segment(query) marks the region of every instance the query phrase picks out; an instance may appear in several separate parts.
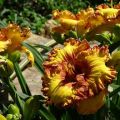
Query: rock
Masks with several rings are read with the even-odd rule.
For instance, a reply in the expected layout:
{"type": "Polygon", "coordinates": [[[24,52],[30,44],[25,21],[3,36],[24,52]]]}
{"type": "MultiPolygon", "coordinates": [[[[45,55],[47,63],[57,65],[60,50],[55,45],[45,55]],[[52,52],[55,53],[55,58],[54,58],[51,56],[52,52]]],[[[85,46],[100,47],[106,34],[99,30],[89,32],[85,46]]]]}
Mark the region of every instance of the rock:
{"type": "MultiPolygon", "coordinates": [[[[27,67],[23,72],[23,76],[24,76],[33,95],[42,94],[41,91],[42,83],[41,79],[42,75],[41,76],[40,72],[38,72],[37,68],[33,67],[27,67]]],[[[32,35],[26,42],[30,43],[31,44],[39,44],[46,45],[44,44],[51,40],[52,39],[45,38],[45,37],[33,34],[32,35]]],[[[14,80],[15,85],[18,91],[21,91],[18,81],[17,76],[14,80]]],[[[22,58],[22,60],[26,57],[23,53],[22,58]]]]}
{"type": "Polygon", "coordinates": [[[52,28],[56,26],[57,23],[52,19],[50,20],[48,20],[45,24],[41,33],[42,34],[46,37],[48,38],[52,38],[51,34],[52,32],[52,28]]]}

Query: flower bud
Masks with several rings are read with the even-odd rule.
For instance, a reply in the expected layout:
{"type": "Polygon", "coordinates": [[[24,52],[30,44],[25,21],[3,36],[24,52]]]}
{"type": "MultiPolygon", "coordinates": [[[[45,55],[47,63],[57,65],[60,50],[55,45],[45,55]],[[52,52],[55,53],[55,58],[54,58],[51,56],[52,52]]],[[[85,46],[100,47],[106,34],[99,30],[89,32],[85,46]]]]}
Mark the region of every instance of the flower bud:
{"type": "Polygon", "coordinates": [[[9,59],[14,62],[16,62],[20,60],[20,57],[21,55],[19,51],[15,51],[9,54],[9,59]]]}
{"type": "Polygon", "coordinates": [[[110,60],[110,64],[111,64],[118,70],[120,67],[120,50],[118,51],[116,51],[112,53],[112,59],[110,60]]]}
{"type": "Polygon", "coordinates": [[[11,114],[15,115],[16,114],[20,114],[19,108],[15,105],[14,104],[10,104],[8,108],[8,113],[11,114]]]}
{"type": "Polygon", "coordinates": [[[6,120],[13,120],[13,115],[11,114],[7,114],[6,118],[8,119],[6,120]]]}

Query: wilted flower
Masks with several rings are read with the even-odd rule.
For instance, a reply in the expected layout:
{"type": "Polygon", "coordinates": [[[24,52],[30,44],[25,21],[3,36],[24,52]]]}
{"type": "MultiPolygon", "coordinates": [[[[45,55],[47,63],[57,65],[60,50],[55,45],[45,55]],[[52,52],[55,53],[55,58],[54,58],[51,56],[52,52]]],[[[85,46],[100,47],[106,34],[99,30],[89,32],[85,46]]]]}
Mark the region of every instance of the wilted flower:
{"type": "Polygon", "coordinates": [[[94,29],[98,27],[98,29],[94,31],[98,33],[102,31],[111,29],[111,26],[115,25],[116,23],[120,23],[120,4],[116,5],[112,7],[109,7],[109,6],[105,4],[102,4],[98,6],[94,9],[90,7],[85,10],[82,10],[76,14],[71,13],[71,12],[66,10],[62,11],[58,11],[58,10],[53,11],[53,19],[58,20],[60,24],[60,25],[53,28],[53,32],[59,32],[64,33],[65,31],[73,29],[76,30],[79,34],[84,35],[94,29]],[[64,30],[62,29],[63,27],[64,29],[64,30]]]}
{"type": "Polygon", "coordinates": [[[42,79],[43,79],[43,91],[44,95],[48,96],[48,102],[53,103],[58,106],[64,106],[62,107],[69,106],[73,106],[77,107],[78,112],[82,114],[90,114],[97,111],[104,103],[104,99],[107,93],[107,85],[112,82],[113,79],[115,78],[116,72],[114,69],[109,66],[106,66],[106,63],[109,59],[109,53],[107,45],[102,47],[94,46],[92,49],[89,44],[86,40],[80,41],[70,38],[67,42],[64,43],[64,47],[62,48],[56,48],[51,51],[48,58],[44,63],[45,74],[42,79]],[[95,108],[89,107],[89,106],[90,103],[95,108]]]}

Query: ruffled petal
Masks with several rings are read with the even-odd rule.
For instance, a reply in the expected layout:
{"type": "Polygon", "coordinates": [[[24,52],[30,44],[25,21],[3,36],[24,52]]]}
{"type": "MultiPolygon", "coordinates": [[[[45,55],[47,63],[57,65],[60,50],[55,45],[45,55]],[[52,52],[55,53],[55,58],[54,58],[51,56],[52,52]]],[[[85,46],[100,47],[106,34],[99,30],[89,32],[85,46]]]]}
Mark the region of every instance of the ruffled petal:
{"type": "Polygon", "coordinates": [[[26,28],[22,29],[17,25],[15,24],[10,24],[6,27],[1,29],[0,34],[0,41],[10,41],[10,45],[9,43],[7,50],[9,52],[11,52],[15,50],[21,50],[21,42],[25,40],[29,37],[30,37],[30,30],[26,28]]]}
{"type": "Polygon", "coordinates": [[[105,101],[105,97],[107,93],[106,90],[101,91],[98,95],[97,95],[93,97],[88,98],[88,99],[82,101],[78,101],[80,102],[77,104],[77,111],[82,114],[84,115],[93,114],[96,112],[104,105],[105,101]]]}
{"type": "MultiPolygon", "coordinates": [[[[80,41],[73,39],[69,39],[64,43],[64,47],[62,48],[56,48],[51,51],[48,58],[44,63],[45,74],[42,79],[43,81],[43,88],[42,90],[45,96],[47,96],[50,103],[53,103],[58,106],[76,106],[76,102],[77,104],[77,110],[78,108],[79,110],[78,105],[85,101],[89,101],[89,99],[93,99],[91,100],[94,101],[93,98],[97,99],[100,98],[100,102],[99,100],[98,103],[103,103],[93,111],[96,111],[104,104],[103,99],[104,98],[106,94],[103,94],[105,89],[107,89],[106,86],[112,82],[116,75],[116,71],[112,68],[111,67],[106,65],[106,63],[110,58],[108,47],[106,46],[101,47],[95,46],[91,49],[89,44],[86,40],[80,41]]],[[[95,105],[96,107],[96,103],[92,103],[94,107],[95,105]]],[[[91,108],[88,108],[88,112],[89,110],[91,108]]],[[[88,113],[87,110],[86,113],[88,113]]]]}

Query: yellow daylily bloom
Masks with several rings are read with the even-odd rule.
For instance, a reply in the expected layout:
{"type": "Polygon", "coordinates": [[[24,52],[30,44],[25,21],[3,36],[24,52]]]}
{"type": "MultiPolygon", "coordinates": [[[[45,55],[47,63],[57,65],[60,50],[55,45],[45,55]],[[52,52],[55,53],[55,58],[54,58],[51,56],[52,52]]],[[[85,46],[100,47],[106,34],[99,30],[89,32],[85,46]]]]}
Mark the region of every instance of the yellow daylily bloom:
{"type": "MultiPolygon", "coordinates": [[[[105,4],[102,4],[96,7],[96,10],[97,8],[96,13],[97,13],[101,15],[107,19],[112,19],[116,18],[119,14],[120,10],[120,8],[116,7],[110,7],[105,4]]],[[[119,4],[118,3],[118,5],[119,5],[119,4]]]]}
{"type": "Polygon", "coordinates": [[[44,63],[43,65],[44,65],[45,74],[42,79],[43,81],[43,87],[42,92],[43,90],[44,95],[48,97],[48,101],[53,103],[58,106],[64,106],[62,107],[69,106],[76,106],[76,109],[82,114],[91,114],[93,110],[93,112],[95,112],[104,104],[104,100],[103,99],[105,98],[106,94],[107,85],[112,82],[116,75],[116,71],[110,66],[107,66],[106,63],[110,58],[108,47],[106,46],[101,47],[95,46],[92,49],[89,44],[86,40],[81,41],[81,42],[72,38],[71,38],[65,42],[63,48],[56,48],[51,51],[48,58],[44,63]],[[94,108],[94,110],[88,106],[88,110],[84,105],[91,103],[95,107],[97,103],[92,102],[97,100],[100,105],[98,107],[94,108]],[[81,102],[85,104],[81,107],[81,102]],[[78,107],[80,107],[84,109],[82,110],[78,107]],[[87,109],[86,113],[84,110],[87,109]]]}
{"type": "MultiPolygon", "coordinates": [[[[58,20],[62,28],[63,26],[64,30],[64,31],[71,30],[76,30],[78,34],[83,35],[83,36],[87,33],[98,27],[101,27],[106,26],[107,28],[106,24],[109,24],[109,26],[112,26],[118,23],[120,23],[120,4],[116,5],[112,7],[109,7],[109,6],[105,4],[100,4],[102,5],[97,6],[95,9],[91,8],[90,7],[85,10],[82,10],[76,14],[74,14],[69,11],[65,12],[67,11],[59,11],[53,12],[53,19],[58,20]],[[63,14],[64,13],[66,14],[63,14]]],[[[59,28],[61,29],[60,27],[58,28],[55,30],[57,30],[56,32],[59,32],[59,28]]],[[[53,32],[55,32],[55,31],[53,27],[53,32]]],[[[98,30],[94,30],[97,32],[98,32],[98,30]]]]}
{"type": "MultiPolygon", "coordinates": [[[[54,10],[52,14],[53,14],[53,19],[58,20],[63,28],[63,25],[65,30],[66,30],[74,28],[76,26],[78,21],[76,20],[76,16],[74,14],[67,10],[61,11],[58,10],[54,10]]],[[[54,29],[54,28],[53,27],[53,29],[54,29]]]]}
{"type": "Polygon", "coordinates": [[[84,114],[82,115],[93,114],[103,106],[105,102],[105,97],[107,93],[106,90],[101,91],[98,95],[97,95],[93,97],[91,97],[85,100],[79,102],[76,106],[77,106],[77,110],[78,112],[84,114]],[[92,104],[93,103],[95,104],[92,104]]]}
{"type": "Polygon", "coordinates": [[[29,36],[30,38],[30,30],[26,28],[22,29],[17,25],[15,24],[10,24],[6,27],[1,29],[0,32],[0,41],[4,46],[4,50],[7,50],[7,52],[11,52],[17,50],[21,50],[21,42],[22,42],[28,38],[29,36]]]}
{"type": "Polygon", "coordinates": [[[18,50],[18,51],[22,51],[26,53],[28,56],[28,58],[33,65],[34,62],[34,58],[31,52],[21,45],[22,42],[26,40],[26,39],[30,37],[31,33],[29,29],[27,28],[23,28],[23,29],[19,26],[15,24],[10,24],[6,27],[1,29],[0,32],[0,52],[6,52],[10,54],[18,50]]]}

